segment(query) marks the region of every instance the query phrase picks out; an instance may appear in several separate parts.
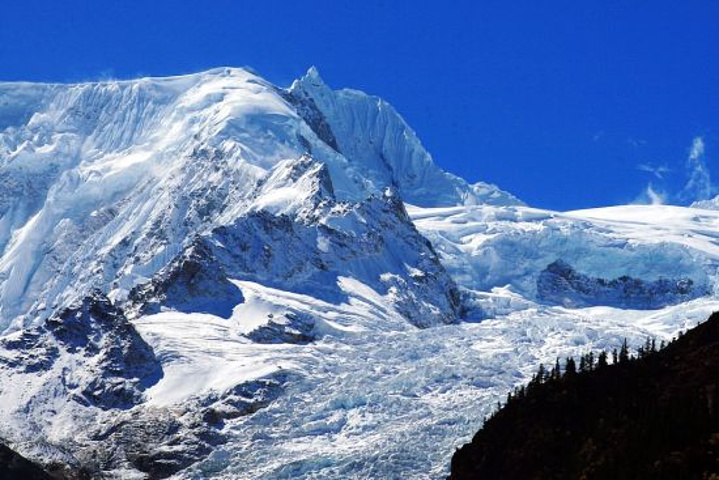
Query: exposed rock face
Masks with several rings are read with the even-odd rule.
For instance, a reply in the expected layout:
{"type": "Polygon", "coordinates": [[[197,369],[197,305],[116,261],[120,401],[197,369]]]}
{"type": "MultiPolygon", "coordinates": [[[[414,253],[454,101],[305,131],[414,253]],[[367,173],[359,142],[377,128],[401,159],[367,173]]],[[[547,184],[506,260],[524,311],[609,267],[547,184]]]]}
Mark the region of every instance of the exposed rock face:
{"type": "Polygon", "coordinates": [[[253,413],[267,406],[282,393],[290,375],[278,374],[273,376],[239,384],[225,392],[215,392],[208,396],[192,398],[183,405],[172,408],[155,408],[128,411],[120,414],[109,424],[100,427],[90,435],[90,440],[80,452],[81,462],[97,471],[119,470],[129,468],[145,473],[152,479],[166,478],[204,458],[217,446],[227,442],[226,434],[221,431],[225,421],[253,413]]]}
{"type": "Polygon", "coordinates": [[[228,420],[251,414],[262,408],[267,407],[270,403],[281,395],[287,383],[290,379],[290,375],[280,373],[267,378],[263,378],[240,384],[224,392],[217,392],[196,401],[199,408],[188,409],[188,411],[198,410],[204,421],[211,425],[217,426],[228,420]]]}
{"type": "Polygon", "coordinates": [[[142,392],[162,378],[162,369],[151,348],[140,336],[125,317],[122,311],[113,306],[106,297],[99,292],[93,292],[90,296],[46,320],[43,325],[0,339],[0,346],[5,352],[0,361],[8,368],[16,369],[20,372],[41,374],[52,371],[58,361],[72,358],[76,368],[68,368],[58,364],[63,386],[74,401],[104,409],[119,408],[128,409],[142,400],[142,392]]]}
{"type": "MultiPolygon", "coordinates": [[[[457,321],[460,308],[457,287],[445,271],[430,243],[418,233],[399,198],[391,191],[354,203],[337,201],[328,168],[308,155],[279,165],[258,183],[250,197],[251,205],[239,211],[236,218],[197,237],[166,267],[162,269],[148,282],[132,289],[124,306],[133,318],[143,314],[155,313],[164,308],[188,312],[211,313],[228,319],[232,314],[233,307],[243,302],[242,292],[228,279],[251,280],[285,290],[304,293],[333,302],[341,301],[345,296],[338,288],[338,277],[345,276],[356,278],[382,294],[390,296],[399,313],[415,325],[424,327],[457,321]],[[287,196],[278,199],[277,192],[287,191],[287,196]]],[[[252,337],[267,342],[270,329],[278,334],[276,341],[290,340],[304,342],[311,338],[312,320],[293,318],[274,322],[272,327],[252,337]],[[287,330],[288,323],[296,324],[287,330]]]]}
{"type": "Polygon", "coordinates": [[[391,193],[356,204],[328,202],[313,214],[317,218],[305,218],[298,221],[287,215],[274,215],[264,211],[251,212],[229,225],[216,228],[205,242],[231,278],[251,279],[280,289],[303,293],[332,302],[341,301],[344,297],[337,287],[338,276],[349,276],[360,280],[380,293],[390,296],[398,311],[414,325],[424,327],[458,321],[460,307],[457,288],[440,263],[430,243],[417,232],[407,215],[401,202],[391,193]]]}
{"type": "Polygon", "coordinates": [[[9,369],[22,373],[32,373],[40,371],[48,371],[53,365],[59,354],[59,347],[53,342],[47,341],[46,331],[41,328],[34,328],[21,331],[13,335],[0,339],[0,347],[9,354],[0,358],[0,362],[9,369]]]}
{"type": "Polygon", "coordinates": [[[96,368],[86,381],[81,382],[81,396],[77,397],[78,401],[85,400],[103,409],[114,408],[128,408],[142,400],[142,391],[157,382],[162,377],[162,369],[151,348],[139,335],[120,310],[112,306],[108,299],[96,291],[92,296],[86,299],[80,304],[65,310],[58,315],[47,320],[46,325],[47,330],[69,354],[81,354],[85,357],[92,357],[96,368]]]}
{"type": "Polygon", "coordinates": [[[656,309],[685,302],[709,294],[711,289],[705,285],[696,285],[691,278],[662,278],[650,281],[624,276],[610,280],[588,276],[578,272],[570,264],[558,259],[541,272],[537,280],[537,295],[540,300],[573,308],[604,305],[609,305],[619,308],[642,309],[656,309]]]}
{"type": "MultiPolygon", "coordinates": [[[[320,139],[335,150],[339,152],[339,148],[337,141],[327,120],[317,106],[313,98],[304,90],[300,88],[295,88],[288,90],[279,90],[280,94],[295,106],[298,113],[320,139]]],[[[311,154],[311,146],[308,142],[309,149],[311,154]]]]}
{"type": "Polygon", "coordinates": [[[90,442],[85,442],[86,447],[79,449],[78,456],[82,464],[91,466],[97,471],[132,469],[147,474],[150,479],[165,478],[188,466],[209,454],[213,446],[222,443],[222,436],[193,415],[185,416],[178,412],[163,408],[128,412],[120,414],[112,421],[91,434],[90,442]]]}
{"type": "Polygon", "coordinates": [[[315,340],[315,323],[312,317],[300,312],[288,312],[280,316],[274,316],[265,324],[249,332],[246,336],[253,341],[259,343],[307,343],[315,340]]]}
{"type": "Polygon", "coordinates": [[[217,262],[211,251],[203,241],[198,239],[149,282],[135,287],[130,293],[126,308],[135,316],[156,313],[163,307],[189,313],[193,312],[208,313],[227,318],[231,316],[233,307],[242,302],[243,298],[239,289],[229,281],[221,264],[217,262]]]}

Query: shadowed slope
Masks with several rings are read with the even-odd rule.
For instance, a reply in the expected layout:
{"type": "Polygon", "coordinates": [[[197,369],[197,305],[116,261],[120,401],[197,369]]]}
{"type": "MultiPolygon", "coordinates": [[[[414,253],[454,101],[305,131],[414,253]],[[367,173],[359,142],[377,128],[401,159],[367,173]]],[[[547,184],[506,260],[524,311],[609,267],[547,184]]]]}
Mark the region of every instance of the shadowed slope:
{"type": "Polygon", "coordinates": [[[583,374],[568,375],[529,387],[526,394],[512,401],[486,422],[470,443],[458,450],[453,457],[450,479],[685,479],[717,478],[719,471],[719,417],[716,387],[719,376],[719,314],[713,314],[708,320],[662,350],[639,359],[599,368],[583,374]]]}

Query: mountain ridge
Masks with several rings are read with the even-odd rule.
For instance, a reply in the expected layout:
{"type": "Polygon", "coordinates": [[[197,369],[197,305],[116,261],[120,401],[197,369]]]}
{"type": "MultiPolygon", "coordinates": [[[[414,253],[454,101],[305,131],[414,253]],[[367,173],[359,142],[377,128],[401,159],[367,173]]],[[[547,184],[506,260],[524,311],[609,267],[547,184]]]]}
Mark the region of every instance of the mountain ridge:
{"type": "MultiPolygon", "coordinates": [[[[0,316],[5,324],[32,321],[32,315],[46,317],[57,300],[63,306],[73,299],[73,291],[57,279],[74,274],[56,274],[65,267],[62,256],[80,255],[69,268],[106,271],[101,277],[83,279],[85,293],[91,288],[102,288],[114,299],[148,277],[181,249],[180,242],[212,223],[214,215],[225,214],[213,221],[227,222],[234,213],[222,206],[231,203],[247,206],[253,202],[244,194],[278,165],[278,161],[306,156],[306,145],[313,145],[310,155],[328,168],[339,201],[358,201],[394,185],[403,192],[402,179],[395,179],[395,169],[377,164],[366,155],[353,151],[348,160],[314,133],[272,85],[242,69],[221,69],[159,81],[151,79],[52,86],[57,92],[22,126],[6,128],[1,135],[0,180],[8,197],[0,196],[0,237],[0,316]],[[122,240],[134,242],[133,248],[140,249],[139,265],[128,263],[118,269],[101,258],[109,254],[124,256],[123,249],[112,254],[122,240]],[[187,226],[172,224],[147,208],[154,203],[177,213],[187,226]],[[129,214],[140,233],[109,229],[129,214]],[[71,238],[91,234],[100,243],[88,250],[71,238]],[[27,183],[27,169],[34,164],[38,170],[33,186],[27,183]],[[177,231],[164,246],[152,238],[157,235],[173,235],[168,229],[177,231]],[[107,225],[87,223],[94,216],[104,216],[107,225]],[[37,296],[46,296],[46,304],[31,306],[37,296]],[[56,285],[49,299],[45,279],[56,285]],[[42,250],[58,251],[55,257],[39,254],[42,250]],[[157,234],[147,230],[154,222],[160,227],[157,234]],[[215,188],[210,193],[202,184],[206,181],[215,188]],[[182,132],[183,128],[195,132],[191,137],[182,132]],[[114,127],[115,118],[121,119],[120,128],[114,127]],[[48,137],[47,130],[61,132],[48,137]]],[[[355,128],[355,138],[361,138],[362,128],[373,128],[368,144],[388,129],[404,141],[387,143],[376,154],[397,160],[413,155],[411,165],[420,165],[424,176],[441,190],[446,182],[448,195],[475,195],[468,184],[439,170],[406,124],[392,108],[356,91],[351,94],[354,104],[363,105],[367,127],[355,128]],[[372,127],[375,108],[390,109],[379,116],[384,120],[372,127]]],[[[319,78],[315,72],[308,80],[295,82],[288,94],[319,78]]],[[[334,92],[321,83],[322,98],[331,99],[345,91],[334,92]]],[[[0,96],[12,91],[14,84],[4,84],[0,96]]],[[[413,185],[424,181],[420,175],[413,185]]]]}
{"type": "MultiPolygon", "coordinates": [[[[477,401],[482,412],[528,376],[535,363],[588,348],[608,348],[625,338],[636,345],[649,334],[666,339],[718,306],[715,294],[719,255],[716,243],[719,213],[689,208],[629,206],[565,213],[532,208],[491,184],[471,184],[440,169],[399,113],[385,101],[355,90],[332,90],[313,70],[284,89],[245,69],[221,68],[182,77],[61,86],[0,85],[0,326],[0,435],[22,454],[45,465],[60,464],[108,475],[144,478],[245,478],[444,477],[452,448],[476,430],[477,401]],[[540,294],[542,272],[559,260],[606,287],[592,307],[564,305],[540,294]],[[697,295],[645,287],[662,276],[693,283],[697,295]],[[70,349],[45,324],[76,329],[80,340],[70,349]],[[122,366],[118,352],[142,359],[147,370],[122,366]],[[618,300],[638,295],[652,298],[633,310],[618,300]],[[604,280],[630,276],[626,285],[604,280]]],[[[551,290],[560,297],[582,290],[580,282],[551,290]]]]}

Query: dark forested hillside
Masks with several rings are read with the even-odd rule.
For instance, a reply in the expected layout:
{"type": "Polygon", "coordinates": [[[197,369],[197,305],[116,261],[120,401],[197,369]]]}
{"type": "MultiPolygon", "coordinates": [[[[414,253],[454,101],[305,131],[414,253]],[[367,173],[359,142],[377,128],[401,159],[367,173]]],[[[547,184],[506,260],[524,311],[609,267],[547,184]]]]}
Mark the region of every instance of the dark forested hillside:
{"type": "Polygon", "coordinates": [[[719,404],[716,390],[719,382],[719,314],[715,313],[706,321],[657,352],[648,342],[636,359],[627,358],[626,352],[615,352],[608,365],[604,354],[598,363],[588,356],[558,371],[547,372],[543,367],[531,384],[515,393],[503,408],[489,419],[471,442],[457,451],[452,460],[450,479],[523,479],[719,479],[719,404]],[[579,372],[571,371],[577,363],[579,372]]]}

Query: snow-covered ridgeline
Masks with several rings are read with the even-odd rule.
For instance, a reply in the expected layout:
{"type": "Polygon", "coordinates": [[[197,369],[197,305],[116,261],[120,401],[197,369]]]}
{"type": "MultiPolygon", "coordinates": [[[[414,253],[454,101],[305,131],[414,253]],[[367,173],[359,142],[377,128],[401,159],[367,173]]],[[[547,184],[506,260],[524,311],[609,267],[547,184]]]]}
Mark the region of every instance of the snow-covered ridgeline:
{"type": "MultiPolygon", "coordinates": [[[[489,206],[464,206],[430,209],[408,206],[408,212],[422,234],[430,239],[451,276],[491,315],[496,311],[487,292],[504,289],[528,300],[538,301],[537,282],[541,273],[551,264],[559,260],[569,265],[581,274],[610,281],[625,276],[648,282],[664,279],[675,280],[687,279],[711,292],[715,289],[719,264],[719,214],[713,211],[669,206],[626,206],[561,213],[520,206],[503,207],[489,206]]],[[[506,302],[507,295],[500,295],[499,303],[506,302]]]]}
{"type": "Polygon", "coordinates": [[[327,167],[337,202],[360,202],[390,187],[426,206],[487,201],[518,203],[516,199],[490,186],[472,186],[436,167],[409,127],[387,103],[359,92],[329,90],[313,69],[287,92],[243,69],[222,68],[198,74],[172,78],[66,85],[0,83],[0,232],[0,325],[16,320],[15,326],[47,315],[96,287],[121,300],[134,285],[144,282],[181,252],[192,238],[236,219],[251,209],[266,209],[278,213],[296,213],[305,199],[304,185],[275,185],[285,162],[308,156],[327,167]],[[263,193],[255,190],[264,181],[263,193]]]}

